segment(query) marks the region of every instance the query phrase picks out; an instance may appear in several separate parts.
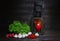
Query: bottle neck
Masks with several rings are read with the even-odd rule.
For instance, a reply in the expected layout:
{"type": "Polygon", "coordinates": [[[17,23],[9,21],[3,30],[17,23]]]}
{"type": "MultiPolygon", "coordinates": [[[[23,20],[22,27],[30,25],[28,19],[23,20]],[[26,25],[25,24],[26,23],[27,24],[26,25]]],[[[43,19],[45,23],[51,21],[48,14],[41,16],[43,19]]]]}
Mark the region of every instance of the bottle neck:
{"type": "Polygon", "coordinates": [[[34,15],[33,13],[34,17],[41,17],[42,6],[35,3],[34,6],[34,15]]]}
{"type": "Polygon", "coordinates": [[[34,17],[41,17],[41,12],[38,13],[37,11],[34,15],[34,17]]]}

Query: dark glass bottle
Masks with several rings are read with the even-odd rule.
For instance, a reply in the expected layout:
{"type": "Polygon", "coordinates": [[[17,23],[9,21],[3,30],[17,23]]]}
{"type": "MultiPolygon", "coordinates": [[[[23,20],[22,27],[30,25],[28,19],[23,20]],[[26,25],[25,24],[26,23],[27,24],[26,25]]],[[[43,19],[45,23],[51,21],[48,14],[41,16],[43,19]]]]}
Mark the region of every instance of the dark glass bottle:
{"type": "Polygon", "coordinates": [[[42,27],[42,22],[40,18],[41,18],[42,6],[37,4],[38,3],[34,3],[34,7],[33,11],[34,9],[33,15],[31,19],[30,26],[31,24],[31,32],[36,33],[36,32],[40,32],[42,27]]]}

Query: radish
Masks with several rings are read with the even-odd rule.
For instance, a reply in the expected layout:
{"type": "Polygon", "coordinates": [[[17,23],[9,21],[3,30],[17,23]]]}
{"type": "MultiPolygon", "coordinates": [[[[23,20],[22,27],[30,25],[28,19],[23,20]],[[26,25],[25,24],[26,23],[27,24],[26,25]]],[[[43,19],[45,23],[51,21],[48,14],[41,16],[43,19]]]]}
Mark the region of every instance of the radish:
{"type": "Polygon", "coordinates": [[[18,38],[22,38],[22,36],[19,32],[18,37],[18,38]]]}
{"type": "Polygon", "coordinates": [[[14,33],[8,35],[12,38],[14,37],[14,33]]]}
{"type": "Polygon", "coordinates": [[[6,36],[8,39],[10,37],[8,33],[6,36]]]}
{"type": "Polygon", "coordinates": [[[28,35],[29,34],[25,34],[26,38],[28,35]]]}
{"type": "Polygon", "coordinates": [[[37,33],[35,33],[35,36],[39,36],[39,34],[37,33]]]}
{"type": "Polygon", "coordinates": [[[25,38],[27,36],[24,34],[23,33],[22,38],[25,38]]]}
{"type": "Polygon", "coordinates": [[[16,38],[19,36],[16,34],[13,36],[16,38]]]}
{"type": "Polygon", "coordinates": [[[19,33],[18,38],[22,38],[22,35],[20,34],[19,33]]]}
{"type": "Polygon", "coordinates": [[[20,35],[21,35],[21,33],[17,34],[20,35]]]}
{"type": "Polygon", "coordinates": [[[29,32],[28,35],[31,35],[32,33],[33,32],[29,32]]]}
{"type": "Polygon", "coordinates": [[[35,39],[36,38],[35,34],[32,34],[27,37],[30,39],[35,39]]]}

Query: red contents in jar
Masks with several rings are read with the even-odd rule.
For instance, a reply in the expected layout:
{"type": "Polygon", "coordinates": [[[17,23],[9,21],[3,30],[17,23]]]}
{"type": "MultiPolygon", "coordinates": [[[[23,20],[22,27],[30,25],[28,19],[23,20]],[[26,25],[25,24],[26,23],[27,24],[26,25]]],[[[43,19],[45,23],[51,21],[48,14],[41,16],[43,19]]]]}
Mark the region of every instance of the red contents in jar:
{"type": "Polygon", "coordinates": [[[35,27],[37,32],[40,32],[42,27],[42,23],[40,19],[34,19],[35,27]]]}
{"type": "Polygon", "coordinates": [[[41,29],[42,25],[39,23],[37,23],[36,26],[36,30],[38,33],[41,29]]]}
{"type": "Polygon", "coordinates": [[[34,39],[36,38],[35,34],[32,34],[28,36],[28,38],[33,39],[34,39]]]}

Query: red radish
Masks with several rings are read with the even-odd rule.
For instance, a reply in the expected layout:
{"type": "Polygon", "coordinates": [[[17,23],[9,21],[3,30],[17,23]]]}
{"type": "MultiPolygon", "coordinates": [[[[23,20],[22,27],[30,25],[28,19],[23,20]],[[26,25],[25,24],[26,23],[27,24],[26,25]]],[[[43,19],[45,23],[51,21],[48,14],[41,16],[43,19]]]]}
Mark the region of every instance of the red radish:
{"type": "Polygon", "coordinates": [[[10,37],[12,37],[11,33],[10,35],[9,33],[10,37]]]}
{"type": "Polygon", "coordinates": [[[10,38],[14,37],[14,33],[10,34],[7,34],[6,37],[9,38],[10,36],[10,38]]]}
{"type": "Polygon", "coordinates": [[[9,38],[9,34],[7,34],[6,37],[9,38]]]}
{"type": "Polygon", "coordinates": [[[11,35],[12,39],[14,37],[14,33],[12,33],[11,35]]]}
{"type": "Polygon", "coordinates": [[[9,33],[10,38],[13,38],[14,37],[14,33],[10,34],[9,33]]]}
{"type": "Polygon", "coordinates": [[[35,34],[32,34],[28,36],[28,38],[33,39],[34,39],[36,38],[35,34]]]}

